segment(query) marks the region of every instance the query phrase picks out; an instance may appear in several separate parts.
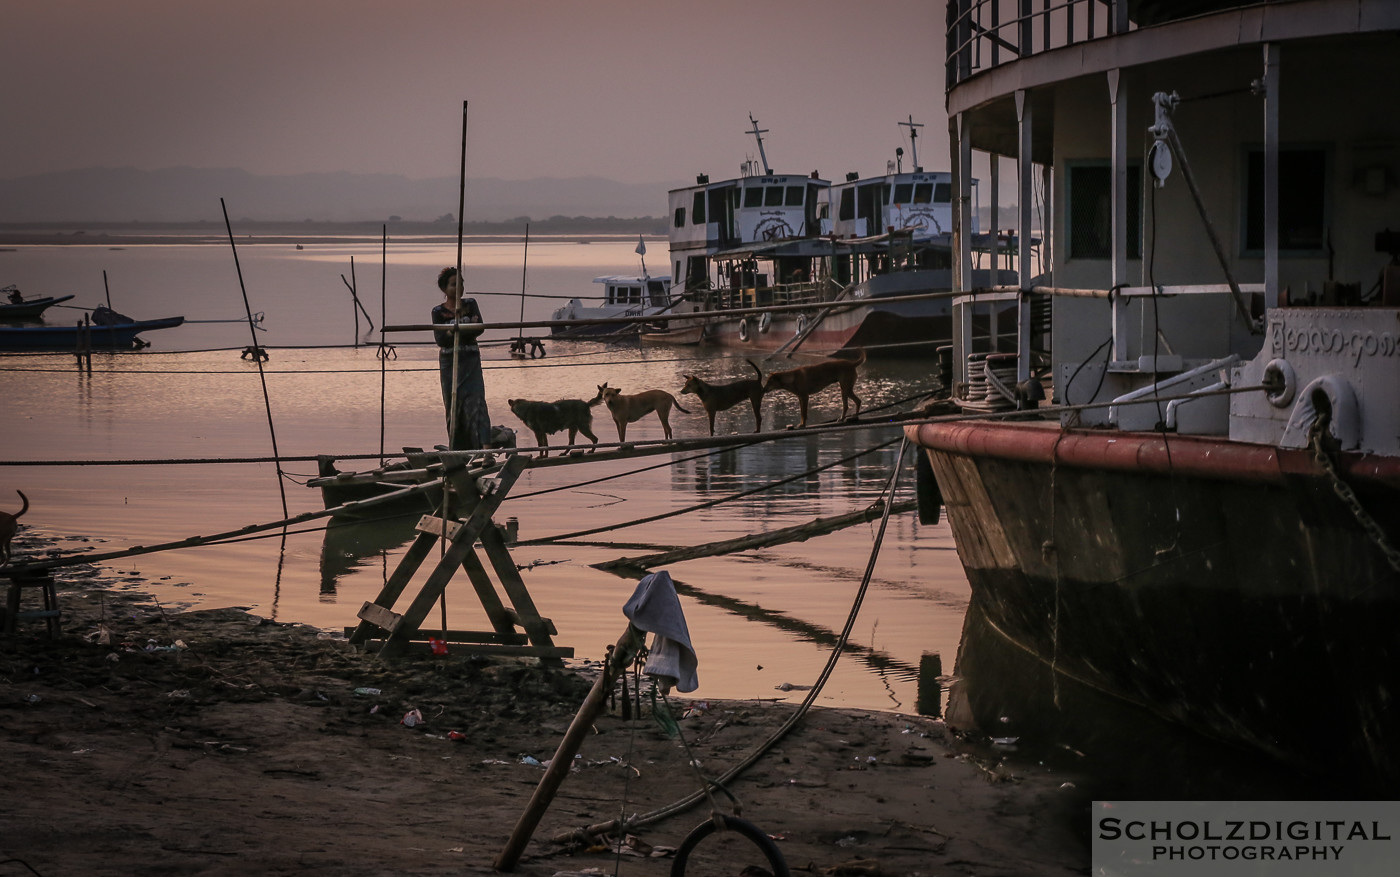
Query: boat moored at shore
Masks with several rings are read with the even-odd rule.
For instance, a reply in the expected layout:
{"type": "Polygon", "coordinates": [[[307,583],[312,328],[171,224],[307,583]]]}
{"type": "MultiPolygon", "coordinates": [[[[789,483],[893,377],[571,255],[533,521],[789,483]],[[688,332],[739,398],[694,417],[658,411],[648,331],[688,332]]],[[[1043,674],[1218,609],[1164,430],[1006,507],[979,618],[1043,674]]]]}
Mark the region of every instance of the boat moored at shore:
{"type": "MultiPolygon", "coordinates": [[[[931,422],[905,429],[924,451],[949,521],[982,624],[1058,678],[1094,689],[1175,724],[1388,797],[1400,788],[1400,643],[1400,305],[1399,245],[1389,229],[1400,192],[1387,168],[1400,165],[1400,122],[1367,114],[1351,83],[1400,86],[1391,58],[1400,12],[1389,5],[1300,1],[1281,4],[1216,4],[1189,19],[1160,5],[1116,4],[1106,32],[1091,33],[1068,69],[1050,57],[1075,37],[1060,30],[1049,45],[976,70],[978,41],[1025,34],[984,28],[991,4],[969,3],[950,27],[948,74],[956,178],[976,148],[1005,155],[1005,144],[1020,144],[1022,235],[1029,229],[1033,181],[1044,174],[1053,224],[1046,281],[978,291],[964,274],[953,307],[960,326],[989,301],[1012,302],[1020,314],[1017,346],[976,345],[962,329],[954,332],[957,402],[971,412],[1008,411],[1016,419],[931,422]],[[1128,155],[1128,131],[1145,131],[1154,143],[1145,168],[1128,155]],[[1035,328],[1034,309],[1051,310],[1048,325],[1035,328]],[[1047,384],[1054,407],[1036,417],[1047,384]]],[[[977,706],[977,680],[967,678],[967,698],[980,722],[997,723],[996,706],[977,706]]],[[[971,248],[955,247],[955,274],[971,248]]]]}

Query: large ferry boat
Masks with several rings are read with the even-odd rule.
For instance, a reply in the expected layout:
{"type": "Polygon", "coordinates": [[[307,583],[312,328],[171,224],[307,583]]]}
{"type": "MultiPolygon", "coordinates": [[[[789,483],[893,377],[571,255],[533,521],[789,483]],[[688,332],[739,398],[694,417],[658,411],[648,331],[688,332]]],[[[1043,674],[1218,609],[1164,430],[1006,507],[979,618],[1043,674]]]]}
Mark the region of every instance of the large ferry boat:
{"type": "MultiPolygon", "coordinates": [[[[980,417],[906,427],[923,451],[925,517],[944,506],[972,589],[973,615],[1011,648],[1038,661],[1050,683],[1085,686],[1172,722],[1316,773],[1345,777],[1392,796],[1400,787],[1400,277],[1400,234],[1392,232],[1400,199],[1400,117],[1378,110],[1370,96],[1399,88],[1400,5],[1373,0],[1048,3],[1008,21],[991,0],[955,0],[950,10],[946,75],[955,189],[966,198],[973,151],[1016,156],[1021,233],[1027,237],[1038,190],[1049,225],[1047,272],[1036,280],[1024,269],[1015,287],[982,289],[969,274],[968,214],[954,212],[955,321],[960,327],[993,302],[1013,303],[1019,313],[1016,345],[980,343],[962,328],[953,332],[958,405],[980,417]]],[[[1015,713],[970,675],[966,694],[972,713],[992,727],[1015,713]]],[[[1037,706],[1054,725],[1058,698],[1044,697],[1037,706]]]]}
{"type": "MultiPolygon", "coordinates": [[[[741,177],[714,183],[701,174],[694,185],[669,192],[671,268],[683,301],[670,312],[678,316],[642,334],[643,340],[690,344],[703,343],[766,352],[831,353],[860,346],[873,356],[930,356],[950,339],[952,185],[949,173],[924,171],[913,149],[911,171],[902,168],[902,147],[883,175],[867,178],[849,173],[844,182],[833,184],[814,171],[809,175],[778,175],[768,166],[759,124],[750,117],[761,160],[745,161],[741,177]]],[[[984,286],[993,283],[989,270],[984,270],[984,286]]],[[[908,123],[913,144],[918,126],[908,123]]],[[[1015,282],[1009,271],[1000,280],[1015,282]]]]}

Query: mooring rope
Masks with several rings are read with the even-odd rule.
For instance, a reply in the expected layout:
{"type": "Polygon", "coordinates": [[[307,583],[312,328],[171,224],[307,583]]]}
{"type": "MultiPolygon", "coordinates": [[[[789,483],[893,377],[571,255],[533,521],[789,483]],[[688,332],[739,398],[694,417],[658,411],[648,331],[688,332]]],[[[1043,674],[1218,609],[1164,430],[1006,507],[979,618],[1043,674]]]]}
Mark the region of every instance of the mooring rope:
{"type": "MultiPolygon", "coordinates": [[[[885,500],[884,511],[861,582],[856,592],[847,620],[817,680],[795,712],[778,729],[737,764],[720,776],[710,781],[717,788],[722,788],[753,765],[773,746],[783,739],[807,714],[829,678],[846,646],[868,589],[886,530],[908,441],[905,437],[882,496],[885,500]]],[[[582,837],[591,837],[614,830],[626,830],[650,824],[685,811],[707,798],[708,790],[699,790],[663,807],[624,821],[617,820],[567,832],[555,836],[556,842],[565,842],[582,837]]]]}
{"type": "Polygon", "coordinates": [[[630,527],[691,513],[772,489],[869,454],[894,444],[898,439],[891,440],[836,460],[770,483],[690,506],[617,524],[598,527],[530,540],[520,540],[514,544],[521,546],[549,544],[559,540],[577,538],[630,527]]]}

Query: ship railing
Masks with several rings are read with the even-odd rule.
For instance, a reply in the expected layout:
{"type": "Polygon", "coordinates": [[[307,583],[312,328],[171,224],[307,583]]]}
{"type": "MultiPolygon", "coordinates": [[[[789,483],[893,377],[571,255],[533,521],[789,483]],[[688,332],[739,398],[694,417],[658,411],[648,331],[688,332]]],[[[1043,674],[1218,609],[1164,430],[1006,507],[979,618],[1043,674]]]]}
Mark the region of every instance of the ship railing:
{"type": "Polygon", "coordinates": [[[824,281],[802,281],[745,287],[722,287],[718,289],[717,301],[718,309],[750,308],[758,306],[804,304],[823,301],[823,293],[826,287],[824,281]]]}
{"type": "Polygon", "coordinates": [[[1193,16],[1217,12],[1232,6],[1250,6],[1288,2],[1292,0],[1240,0],[1234,3],[1205,4],[1191,3],[1135,3],[1130,0],[948,0],[946,11],[946,86],[949,90],[970,77],[1003,64],[1034,55],[1193,16]]]}
{"type": "Polygon", "coordinates": [[[1127,0],[951,0],[947,5],[946,73],[948,89],[976,74],[1006,63],[1047,51],[1114,35],[1134,28],[1127,17],[1127,0]]]}
{"type": "MultiPolygon", "coordinates": [[[[1173,355],[1153,355],[1130,358],[1135,329],[1140,326],[1135,305],[1155,295],[1168,299],[1206,295],[1233,295],[1228,283],[1168,286],[1122,287],[1105,289],[1033,286],[1024,291],[1018,287],[1002,286],[964,291],[953,296],[953,351],[954,381],[966,384],[970,379],[970,357],[1013,352],[1017,355],[1017,383],[1029,380],[1037,355],[1044,355],[1053,344],[1049,331],[1051,322],[1043,304],[1057,297],[1109,299],[1111,346],[1107,364],[1117,371],[1135,371],[1152,377],[1160,373],[1180,373],[1186,365],[1182,357],[1173,355]],[[999,325],[1009,307],[1018,308],[1008,329],[999,325]],[[973,333],[974,317],[985,324],[986,330],[973,333]]],[[[1264,284],[1240,284],[1241,293],[1263,295],[1264,284]]],[[[1209,373],[1211,366],[1201,366],[1209,373]]]]}

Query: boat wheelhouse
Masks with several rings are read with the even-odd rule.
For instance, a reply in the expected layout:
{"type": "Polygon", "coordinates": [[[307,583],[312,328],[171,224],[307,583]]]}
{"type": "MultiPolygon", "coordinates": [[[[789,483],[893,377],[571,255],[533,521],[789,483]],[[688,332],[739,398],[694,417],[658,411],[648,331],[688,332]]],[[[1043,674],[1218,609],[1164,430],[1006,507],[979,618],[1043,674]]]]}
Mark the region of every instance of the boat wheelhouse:
{"type": "Polygon", "coordinates": [[[551,327],[551,333],[557,338],[626,334],[635,334],[642,324],[635,321],[607,322],[616,317],[631,318],[663,314],[671,307],[671,277],[667,275],[653,276],[642,274],[638,275],[613,275],[594,278],[593,283],[603,285],[603,296],[588,299],[591,305],[581,298],[574,298],[551,314],[551,321],[567,321],[577,325],[556,325],[551,327]]]}

